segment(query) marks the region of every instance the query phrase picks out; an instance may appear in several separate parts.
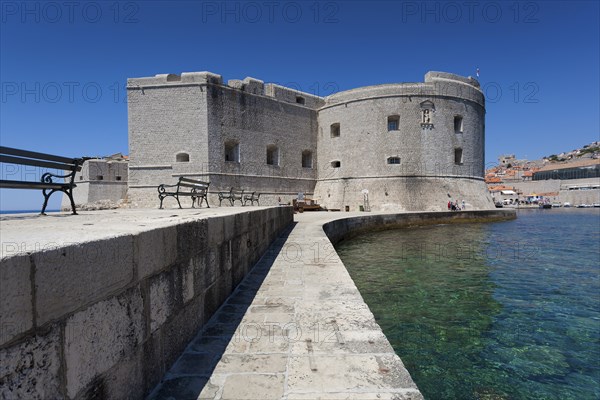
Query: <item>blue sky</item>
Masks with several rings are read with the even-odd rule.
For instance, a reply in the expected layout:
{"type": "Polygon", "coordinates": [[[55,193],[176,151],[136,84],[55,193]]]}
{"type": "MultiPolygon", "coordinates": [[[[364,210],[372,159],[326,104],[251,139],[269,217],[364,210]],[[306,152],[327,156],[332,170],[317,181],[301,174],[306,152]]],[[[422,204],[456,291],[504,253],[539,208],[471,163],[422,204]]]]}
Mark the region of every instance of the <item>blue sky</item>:
{"type": "MultiPolygon", "coordinates": [[[[581,146],[600,138],[599,4],[595,1],[462,1],[456,2],[380,1],[283,1],[100,1],[42,2],[0,1],[0,144],[7,146],[73,156],[101,156],[119,152],[128,153],[125,84],[127,78],[206,70],[220,74],[227,80],[250,76],[269,82],[275,82],[320,95],[372,84],[421,81],[428,70],[445,71],[467,76],[480,69],[480,81],[487,97],[486,136],[486,163],[494,162],[499,154],[511,153],[532,159],[581,146]]],[[[40,209],[41,194],[37,191],[0,190],[0,209],[40,209]]],[[[59,195],[54,195],[51,206],[58,207],[59,195]]]]}

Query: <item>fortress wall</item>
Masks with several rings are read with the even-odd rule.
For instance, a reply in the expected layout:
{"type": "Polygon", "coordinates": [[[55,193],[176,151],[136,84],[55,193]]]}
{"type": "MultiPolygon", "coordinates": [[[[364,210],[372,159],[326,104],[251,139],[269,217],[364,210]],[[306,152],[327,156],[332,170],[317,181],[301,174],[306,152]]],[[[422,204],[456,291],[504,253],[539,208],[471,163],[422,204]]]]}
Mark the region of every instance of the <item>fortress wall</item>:
{"type": "MultiPolygon", "coordinates": [[[[208,320],[267,249],[270,244],[293,220],[292,207],[274,207],[200,219],[192,213],[175,220],[166,216],[149,218],[145,211],[137,221],[124,211],[120,217],[109,214],[101,222],[112,225],[109,233],[100,229],[91,239],[88,226],[77,227],[78,222],[62,220],[40,224],[37,219],[28,227],[35,230],[34,237],[46,237],[49,243],[22,243],[23,226],[6,222],[3,238],[0,289],[0,398],[45,399],[141,399],[156,385],[203,324],[208,320]],[[74,231],[68,232],[65,225],[74,231]]],[[[100,215],[82,215],[78,218],[88,218],[88,225],[97,225],[100,215]]]]}
{"type": "Polygon", "coordinates": [[[483,107],[485,104],[484,96],[479,88],[479,84],[470,84],[464,81],[468,78],[458,77],[461,80],[454,80],[447,78],[438,78],[427,73],[425,83],[407,83],[385,84],[358,88],[336,93],[325,98],[325,107],[343,103],[356,101],[369,98],[382,98],[390,96],[439,96],[459,98],[479,104],[483,107]]]}
{"type": "MultiPolygon", "coordinates": [[[[373,86],[337,93],[325,99],[251,78],[229,81],[226,86],[219,75],[203,72],[129,80],[131,164],[128,203],[138,207],[157,207],[156,188],[160,183],[175,183],[179,176],[191,176],[210,181],[213,193],[234,187],[265,193],[264,204],[278,204],[280,197],[284,203],[300,191],[333,206],[346,203],[344,196],[331,199],[332,194],[340,191],[335,179],[354,179],[354,185],[361,180],[362,189],[371,187],[370,178],[385,178],[387,186],[401,185],[396,190],[403,203],[421,204],[422,209],[436,208],[440,189],[432,186],[433,204],[426,199],[399,194],[403,191],[426,187],[423,177],[442,178],[468,177],[464,188],[482,187],[470,181],[484,176],[485,100],[476,79],[440,72],[427,72],[425,82],[373,86]],[[277,147],[278,165],[267,165],[267,147],[277,147]],[[190,150],[190,163],[174,162],[175,153],[190,150]],[[302,151],[311,152],[312,168],[302,167],[302,151]],[[389,116],[398,116],[398,130],[388,131],[389,116]],[[455,133],[454,118],[462,116],[462,132],[455,133]],[[331,125],[338,123],[340,128],[340,137],[331,137],[331,125]],[[430,120],[424,125],[423,108],[430,109],[430,120]],[[414,184],[402,183],[409,177],[418,177],[414,184]],[[462,150],[462,159],[456,163],[456,149],[462,150]],[[389,157],[400,158],[400,163],[388,163],[389,157]],[[332,165],[335,160],[342,164],[338,169],[332,165]],[[232,143],[235,148],[235,156],[231,156],[232,143]],[[171,132],[166,138],[163,131],[171,132]]],[[[476,196],[474,188],[462,192],[454,179],[448,189],[459,199],[476,196]]],[[[384,199],[372,198],[371,206],[375,209],[388,207],[390,190],[384,199]]],[[[486,207],[491,197],[483,189],[476,207],[486,207]]],[[[397,209],[413,209],[413,206],[397,205],[397,209]]]]}
{"type": "Polygon", "coordinates": [[[337,209],[344,210],[347,205],[351,211],[359,211],[359,207],[365,205],[364,198],[362,193],[363,189],[367,189],[369,202],[372,211],[398,212],[413,211],[447,211],[447,201],[465,200],[467,210],[479,210],[494,209],[494,204],[485,184],[482,180],[448,176],[444,177],[416,177],[380,177],[341,179],[319,180],[315,192],[315,197],[320,204],[330,209],[337,209]]]}
{"type": "MultiPolygon", "coordinates": [[[[82,182],[78,182],[77,186],[73,192],[73,197],[78,210],[81,205],[93,203],[103,200],[107,200],[116,203],[125,198],[128,190],[127,186],[127,182],[106,181],[86,181],[82,182]]],[[[66,210],[70,210],[71,208],[69,197],[63,194],[61,202],[61,209],[66,210]]]]}
{"type": "Polygon", "coordinates": [[[128,114],[130,165],[129,185],[132,198],[136,198],[138,188],[155,187],[162,183],[174,183],[172,171],[187,172],[201,170],[208,162],[208,146],[206,138],[207,122],[206,85],[210,81],[221,82],[220,76],[208,73],[191,73],[180,75],[158,75],[152,78],[137,78],[128,80],[128,114]],[[176,156],[180,153],[189,154],[189,162],[178,162],[176,156]]]}
{"type": "MultiPolygon", "coordinates": [[[[101,200],[108,200],[115,203],[125,198],[127,193],[128,179],[128,165],[126,161],[110,161],[103,159],[92,159],[84,162],[81,171],[76,173],[75,179],[76,187],[73,191],[74,200],[77,207],[86,204],[97,202],[101,200]]],[[[69,198],[63,193],[61,204],[61,209],[66,209],[70,210],[71,207],[69,198]]]]}
{"type": "Polygon", "coordinates": [[[301,191],[312,192],[316,178],[317,150],[316,134],[317,128],[317,112],[313,109],[295,103],[288,103],[269,96],[260,96],[226,86],[210,85],[208,89],[208,132],[211,190],[226,190],[232,186],[246,190],[285,195],[301,191]],[[239,162],[225,160],[226,143],[237,143],[239,147],[239,162]],[[272,145],[278,148],[278,165],[267,165],[267,147],[272,145]],[[302,151],[310,151],[312,155],[312,168],[302,167],[302,151]]]}
{"type": "Polygon", "coordinates": [[[327,104],[319,112],[318,150],[320,163],[315,195],[324,205],[335,208],[342,206],[362,204],[362,199],[347,200],[343,190],[359,194],[362,189],[371,190],[371,207],[375,210],[436,210],[448,200],[447,192],[454,199],[470,201],[474,208],[488,208],[493,206],[482,179],[484,171],[484,130],[485,112],[482,95],[477,86],[468,85],[469,79],[463,78],[459,81],[450,80],[451,74],[431,73],[426,76],[427,83],[382,85],[352,90],[327,97],[327,104]],[[388,117],[398,117],[398,130],[388,130],[388,117]],[[423,125],[422,112],[423,108],[431,108],[429,124],[423,125]],[[455,132],[455,116],[462,116],[462,133],[455,132]],[[455,149],[462,149],[462,163],[455,163],[455,149]],[[332,124],[339,124],[339,137],[332,137],[331,128],[332,124]],[[400,158],[400,164],[388,164],[389,157],[400,158]],[[462,98],[447,93],[467,93],[462,98]],[[341,162],[337,169],[331,162],[341,162]],[[389,195],[382,197],[378,194],[386,191],[389,195]],[[471,90],[468,94],[465,87],[471,90]]]}
{"type": "Polygon", "coordinates": [[[327,105],[319,111],[318,147],[320,165],[315,197],[328,208],[343,208],[347,205],[354,210],[363,203],[362,189],[369,190],[370,207],[374,210],[393,211],[444,210],[448,199],[464,201],[475,209],[486,209],[494,207],[483,181],[484,165],[484,130],[485,112],[482,95],[477,86],[470,86],[468,77],[456,82],[448,79],[451,74],[426,75],[427,83],[373,86],[336,94],[327,98],[327,105]],[[422,125],[422,110],[426,107],[432,107],[430,125],[422,125]],[[388,117],[398,117],[398,130],[388,130],[388,117]],[[462,133],[455,133],[454,116],[462,116],[462,133]],[[472,93],[461,97],[446,95],[451,92],[460,93],[468,85],[472,93]],[[462,148],[462,164],[455,163],[455,151],[462,148]],[[339,137],[332,137],[331,124],[339,124],[339,137]],[[400,164],[388,164],[388,157],[399,157],[400,164]],[[341,162],[338,169],[331,163],[335,161],[341,162]]]}
{"type": "Polygon", "coordinates": [[[319,131],[318,138],[319,160],[319,180],[334,173],[339,177],[376,176],[407,174],[436,176],[443,174],[450,174],[468,176],[483,176],[484,163],[483,158],[483,110],[478,106],[471,103],[450,99],[440,99],[433,97],[410,97],[399,96],[380,99],[368,99],[324,109],[319,112],[319,131]],[[436,105],[432,118],[433,126],[425,129],[421,125],[421,108],[419,104],[429,99],[436,105]],[[399,115],[399,129],[395,131],[388,131],[388,116],[399,115]],[[454,132],[454,115],[463,115],[463,133],[458,134],[454,132]],[[463,149],[463,165],[454,165],[454,150],[457,146],[463,149]],[[340,123],[340,137],[331,137],[330,128],[333,123],[340,123]],[[398,156],[401,160],[401,164],[389,165],[386,160],[391,156],[398,156]],[[339,160],[342,166],[336,171],[332,171],[331,160],[339,160]]]}
{"type": "Polygon", "coordinates": [[[313,109],[317,109],[321,107],[325,104],[325,100],[321,97],[275,84],[267,84],[265,87],[265,95],[275,98],[276,100],[295,104],[303,101],[301,105],[313,109]]]}
{"type": "MultiPolygon", "coordinates": [[[[211,192],[223,191],[233,187],[264,193],[262,200],[267,204],[277,204],[280,197],[288,197],[299,192],[312,194],[316,177],[317,154],[316,145],[317,106],[323,104],[323,98],[272,84],[266,85],[258,79],[230,80],[225,86],[220,75],[203,72],[178,75],[159,75],[149,78],[135,78],[128,81],[130,157],[130,171],[128,203],[135,207],[154,207],[158,205],[156,188],[160,183],[174,184],[179,176],[188,176],[211,182],[211,192]],[[225,142],[239,144],[239,162],[225,160],[225,142]],[[266,155],[269,144],[278,147],[279,165],[267,165],[266,155]],[[311,151],[312,167],[302,167],[302,151],[311,151]],[[191,156],[189,162],[176,162],[176,153],[185,152],[191,156]],[[297,103],[299,96],[305,104],[297,103]]],[[[210,203],[214,204],[216,196],[210,196],[210,203]]]]}

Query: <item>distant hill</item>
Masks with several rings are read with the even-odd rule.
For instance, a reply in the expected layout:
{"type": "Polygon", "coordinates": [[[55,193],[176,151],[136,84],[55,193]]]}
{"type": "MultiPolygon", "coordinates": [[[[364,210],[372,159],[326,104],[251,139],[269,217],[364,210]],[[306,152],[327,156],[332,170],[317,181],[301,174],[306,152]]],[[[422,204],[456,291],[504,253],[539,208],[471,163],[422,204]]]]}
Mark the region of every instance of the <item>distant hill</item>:
{"type": "Polygon", "coordinates": [[[546,162],[563,162],[573,160],[577,160],[583,158],[600,158],[600,141],[596,141],[586,145],[578,149],[558,154],[552,154],[542,158],[546,162]]]}

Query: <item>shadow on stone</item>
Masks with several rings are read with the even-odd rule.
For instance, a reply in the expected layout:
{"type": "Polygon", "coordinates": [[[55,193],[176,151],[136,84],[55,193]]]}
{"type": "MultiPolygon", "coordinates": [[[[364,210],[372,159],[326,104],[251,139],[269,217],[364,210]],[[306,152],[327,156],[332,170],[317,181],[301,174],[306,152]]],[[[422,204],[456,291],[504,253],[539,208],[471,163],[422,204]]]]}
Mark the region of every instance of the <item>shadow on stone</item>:
{"type": "Polygon", "coordinates": [[[252,269],[187,347],[183,353],[147,398],[149,400],[170,399],[199,399],[201,394],[210,396],[211,389],[209,379],[224,353],[227,347],[234,337],[236,331],[277,257],[281,251],[296,223],[292,223],[285,230],[269,247],[266,252],[252,269]]]}

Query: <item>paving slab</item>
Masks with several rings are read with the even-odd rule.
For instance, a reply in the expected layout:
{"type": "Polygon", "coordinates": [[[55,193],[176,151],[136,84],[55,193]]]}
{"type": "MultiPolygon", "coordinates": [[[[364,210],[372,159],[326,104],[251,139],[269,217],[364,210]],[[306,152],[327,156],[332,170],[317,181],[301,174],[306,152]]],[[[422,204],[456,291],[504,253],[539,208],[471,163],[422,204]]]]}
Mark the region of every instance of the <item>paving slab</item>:
{"type": "Polygon", "coordinates": [[[185,398],[222,400],[227,399],[419,399],[423,398],[402,362],[393,350],[324,232],[322,227],[325,222],[362,213],[305,213],[296,215],[294,226],[277,241],[199,334],[151,394],[148,399],[185,398]]]}
{"type": "MultiPolygon", "coordinates": [[[[33,214],[4,214],[0,216],[0,228],[2,232],[0,258],[38,251],[58,248],[66,245],[93,242],[116,237],[135,235],[145,232],[151,236],[153,229],[179,225],[183,223],[216,216],[227,216],[260,209],[266,209],[272,207],[224,207],[184,209],[124,209],[93,211],[79,211],[77,216],[66,212],[47,213],[47,215],[33,214]]],[[[172,236],[165,240],[173,240],[172,236]]]]}

